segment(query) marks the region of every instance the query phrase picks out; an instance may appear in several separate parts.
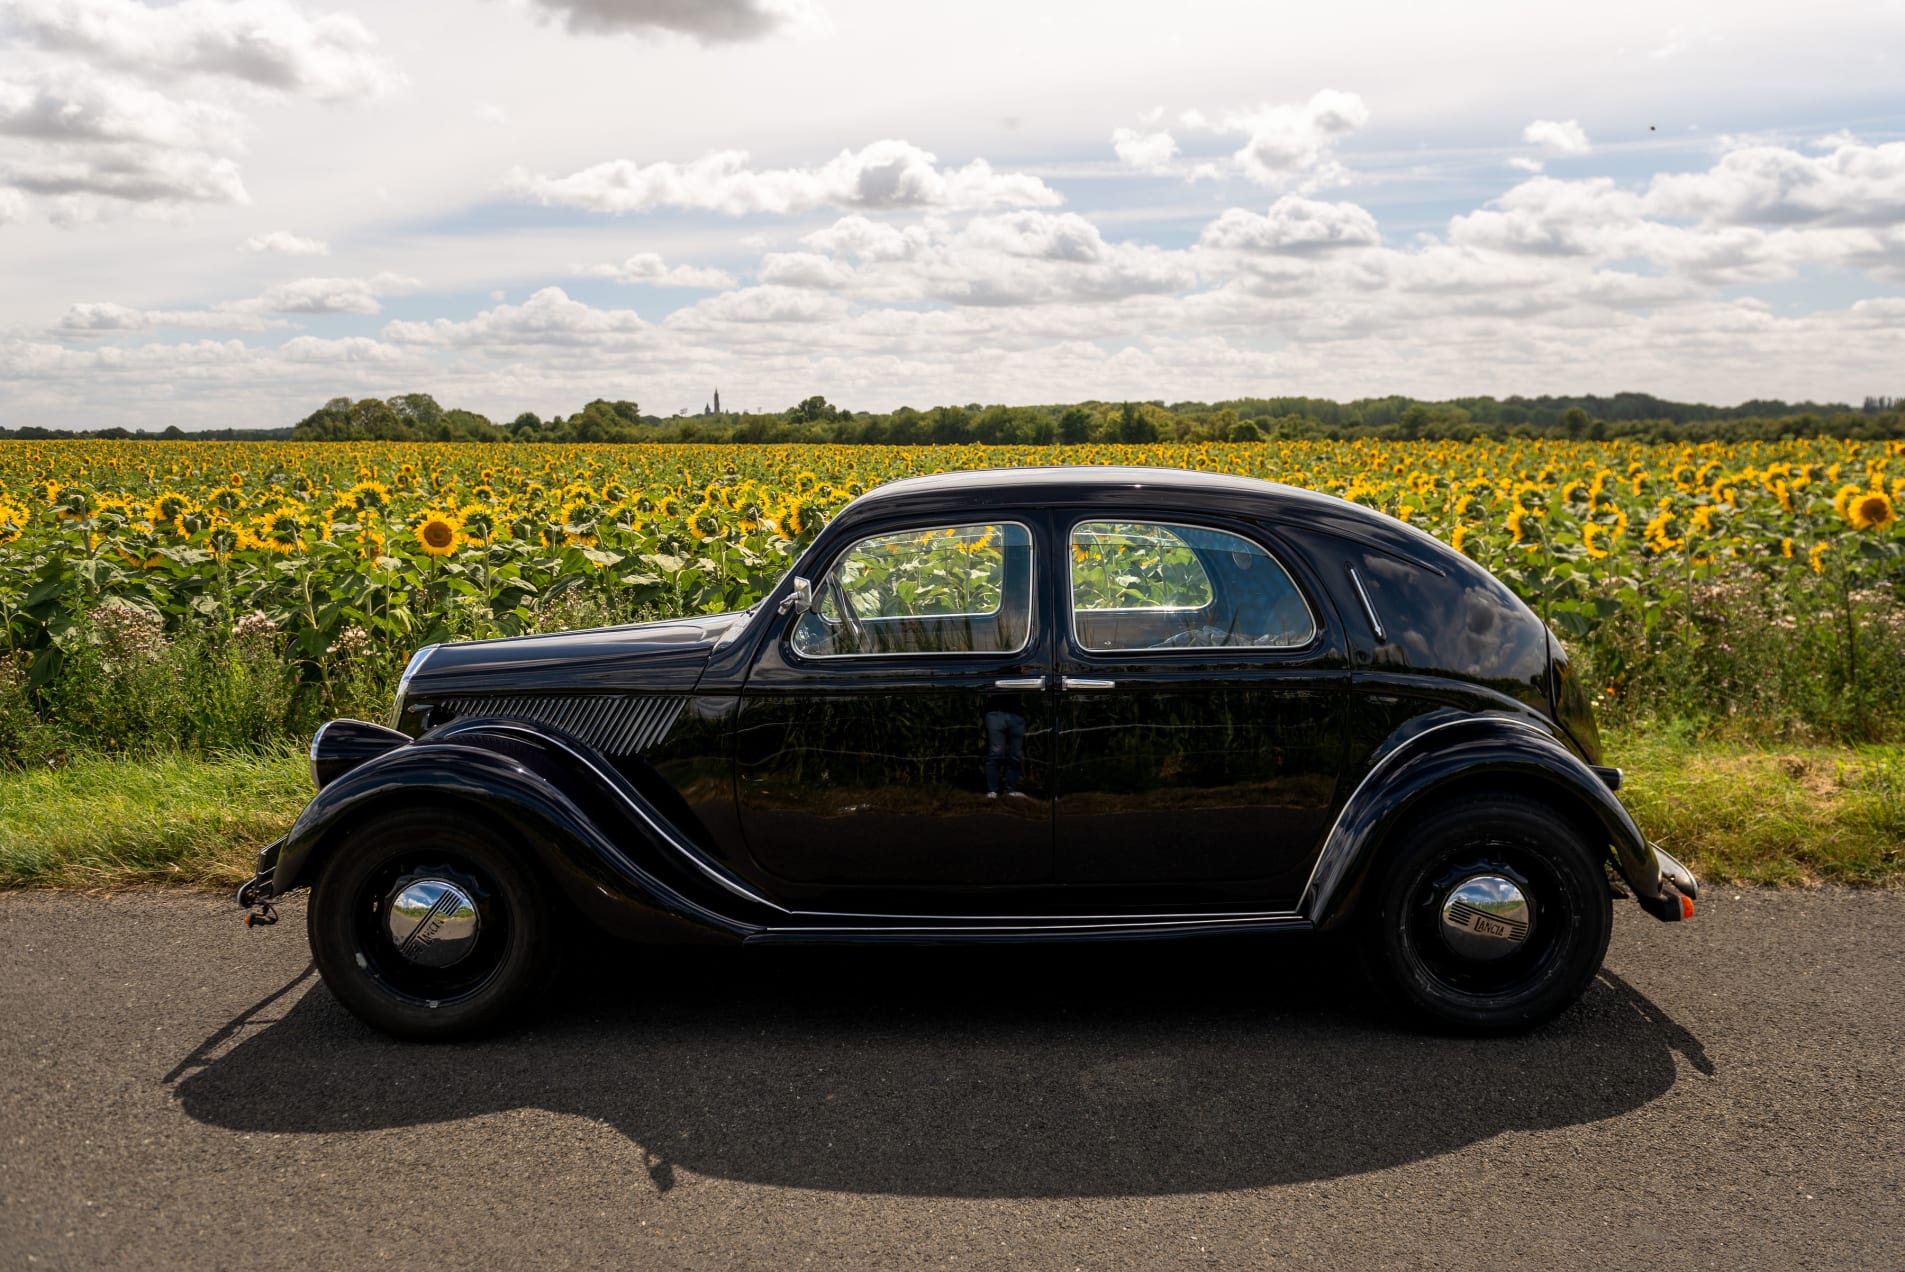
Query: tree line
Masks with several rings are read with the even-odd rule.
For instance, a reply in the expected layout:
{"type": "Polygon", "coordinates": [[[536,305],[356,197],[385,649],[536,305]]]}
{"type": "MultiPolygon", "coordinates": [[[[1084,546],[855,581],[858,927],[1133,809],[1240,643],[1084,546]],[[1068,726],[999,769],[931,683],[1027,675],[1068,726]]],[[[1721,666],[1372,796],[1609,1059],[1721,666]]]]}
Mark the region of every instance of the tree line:
{"type": "Polygon", "coordinates": [[[289,428],[187,432],[174,425],[156,433],[118,427],[79,433],[31,426],[0,430],[0,438],[102,437],[228,440],[561,442],[576,443],[682,442],[718,444],[827,443],[888,445],[1118,443],[1355,439],[1446,440],[1552,437],[1577,440],[1744,441],[1817,436],[1864,439],[1905,437],[1905,399],[1867,396],[1860,405],[1756,400],[1729,407],[1677,402],[1634,392],[1608,396],[1468,397],[1437,401],[1391,396],[1346,401],[1301,396],[1240,398],[1214,402],[1100,401],[1028,406],[969,404],[875,412],[853,411],[813,395],[779,412],[715,412],[664,417],[645,413],[633,401],[595,399],[567,417],[526,412],[503,424],[462,408],[444,408],[427,392],[382,398],[333,398],[289,428]]]}

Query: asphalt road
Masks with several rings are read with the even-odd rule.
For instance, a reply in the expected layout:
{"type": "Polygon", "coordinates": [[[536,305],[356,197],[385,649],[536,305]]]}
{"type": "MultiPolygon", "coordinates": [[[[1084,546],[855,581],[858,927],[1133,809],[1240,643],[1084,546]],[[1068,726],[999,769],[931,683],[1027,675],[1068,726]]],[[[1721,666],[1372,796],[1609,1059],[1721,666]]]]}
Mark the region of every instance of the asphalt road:
{"type": "Polygon", "coordinates": [[[300,904],[275,929],[247,930],[226,901],[198,894],[0,897],[0,1267],[476,1267],[591,1263],[627,1267],[907,1267],[1436,1266],[1905,1267],[1905,894],[1747,892],[1704,899],[1696,922],[1668,927],[1621,903],[1607,972],[1575,1010],[1531,1037],[1484,1041],[1425,1036],[1390,1021],[1326,957],[1236,944],[1011,952],[656,951],[629,958],[563,992],[525,1031],[482,1044],[417,1048],[361,1028],[310,974],[300,904]]]}

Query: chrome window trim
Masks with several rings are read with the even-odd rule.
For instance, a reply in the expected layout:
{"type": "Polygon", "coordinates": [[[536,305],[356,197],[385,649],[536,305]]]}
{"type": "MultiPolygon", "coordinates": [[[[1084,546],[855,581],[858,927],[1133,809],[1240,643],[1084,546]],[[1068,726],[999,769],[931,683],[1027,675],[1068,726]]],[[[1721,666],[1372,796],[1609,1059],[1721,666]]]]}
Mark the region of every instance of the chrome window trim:
{"type": "Polygon", "coordinates": [[[1091,656],[1134,654],[1181,656],[1187,654],[1209,656],[1218,650],[1226,653],[1249,652],[1284,654],[1305,650],[1316,644],[1323,632],[1316,613],[1295,577],[1275,553],[1257,539],[1228,527],[1176,521],[1136,521],[1128,523],[1225,535],[1255,547],[1281,573],[1304,608],[1313,629],[1303,642],[1287,645],[1248,645],[1112,648],[1091,647],[1085,644],[1077,630],[1077,617],[1081,612],[1094,614],[1191,612],[1202,607],[1161,606],[1114,609],[1081,609],[1074,604],[1074,580],[1071,572],[1074,562],[1070,554],[1072,536],[1078,526],[1103,521],[1102,513],[1075,518],[1064,531],[1067,567],[1063,602],[1067,611],[1067,622],[1073,647],[1091,656]]]}
{"type": "MultiPolygon", "coordinates": [[[[939,529],[958,528],[962,525],[1017,527],[1026,533],[1029,564],[1026,630],[1019,645],[1011,649],[950,652],[942,651],[900,651],[876,653],[804,654],[794,645],[793,634],[798,618],[784,626],[780,638],[783,645],[796,663],[813,663],[846,660],[866,660],[896,658],[936,658],[991,659],[1015,657],[1033,647],[1038,625],[1039,545],[1036,530],[1025,522],[1007,519],[994,521],[938,523],[865,535],[851,541],[829,560],[825,569],[816,572],[816,584],[827,579],[836,565],[855,547],[868,540],[939,529]]],[[[939,618],[988,617],[1000,611],[996,609],[986,614],[960,615],[897,616],[939,618]]],[[[894,621],[862,618],[862,622],[894,621]]]]}

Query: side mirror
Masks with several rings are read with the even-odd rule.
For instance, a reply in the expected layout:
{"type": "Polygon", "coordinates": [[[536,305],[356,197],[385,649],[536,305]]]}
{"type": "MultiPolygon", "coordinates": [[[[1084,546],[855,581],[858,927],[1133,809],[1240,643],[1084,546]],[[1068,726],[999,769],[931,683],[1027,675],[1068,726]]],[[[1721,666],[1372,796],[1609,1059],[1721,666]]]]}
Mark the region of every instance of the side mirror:
{"type": "Polygon", "coordinates": [[[792,581],[790,594],[782,601],[777,612],[783,616],[791,611],[797,615],[804,614],[813,609],[814,603],[812,584],[810,580],[796,576],[792,581]]]}

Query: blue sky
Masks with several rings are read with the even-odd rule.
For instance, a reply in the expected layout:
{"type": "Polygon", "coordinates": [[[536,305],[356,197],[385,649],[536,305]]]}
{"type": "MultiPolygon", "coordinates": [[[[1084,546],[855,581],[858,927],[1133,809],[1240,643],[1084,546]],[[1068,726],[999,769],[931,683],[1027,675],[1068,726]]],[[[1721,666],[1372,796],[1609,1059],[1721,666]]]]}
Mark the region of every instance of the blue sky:
{"type": "Polygon", "coordinates": [[[1720,402],[1899,394],[1905,290],[1905,4],[1607,3],[1582,12],[1504,3],[1316,9],[1258,3],[918,5],[837,0],[386,0],[373,8],[330,0],[9,0],[0,29],[0,424],[160,427],[282,426],[329,398],[423,390],[498,418],[571,411],[593,396],[628,397],[661,414],[707,401],[774,410],[816,392],[863,410],[949,401],[1643,391],[1720,402]]]}

